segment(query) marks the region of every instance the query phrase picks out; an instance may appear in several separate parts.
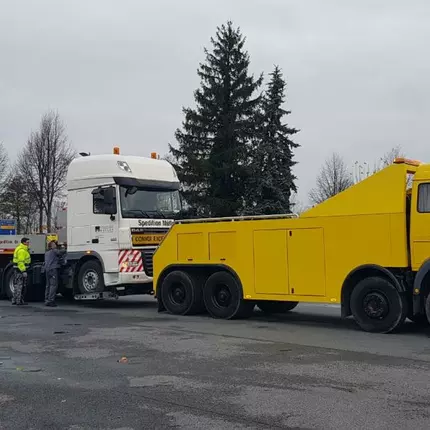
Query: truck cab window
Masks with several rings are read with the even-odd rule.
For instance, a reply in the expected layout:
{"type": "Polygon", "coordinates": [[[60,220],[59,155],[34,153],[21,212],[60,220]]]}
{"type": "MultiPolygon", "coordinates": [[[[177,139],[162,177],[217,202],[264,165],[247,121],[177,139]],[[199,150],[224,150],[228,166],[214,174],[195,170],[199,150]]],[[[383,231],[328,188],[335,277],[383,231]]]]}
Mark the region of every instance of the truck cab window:
{"type": "Polygon", "coordinates": [[[150,189],[131,187],[121,187],[120,191],[122,218],[155,218],[159,219],[168,218],[173,218],[181,211],[181,202],[178,190],[150,189]]]}
{"type": "Polygon", "coordinates": [[[419,213],[430,213],[430,183],[423,183],[425,184],[420,184],[418,188],[418,207],[417,209],[419,213]]]}

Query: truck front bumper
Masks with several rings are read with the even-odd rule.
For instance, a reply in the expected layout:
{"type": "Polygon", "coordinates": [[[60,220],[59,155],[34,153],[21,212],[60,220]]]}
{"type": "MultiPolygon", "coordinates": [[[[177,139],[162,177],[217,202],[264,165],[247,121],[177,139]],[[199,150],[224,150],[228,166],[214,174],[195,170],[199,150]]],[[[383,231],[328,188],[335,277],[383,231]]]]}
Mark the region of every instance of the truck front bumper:
{"type": "Polygon", "coordinates": [[[152,284],[152,277],[148,277],[144,272],[117,272],[113,273],[104,273],[104,282],[107,287],[119,287],[125,285],[152,284]]]}

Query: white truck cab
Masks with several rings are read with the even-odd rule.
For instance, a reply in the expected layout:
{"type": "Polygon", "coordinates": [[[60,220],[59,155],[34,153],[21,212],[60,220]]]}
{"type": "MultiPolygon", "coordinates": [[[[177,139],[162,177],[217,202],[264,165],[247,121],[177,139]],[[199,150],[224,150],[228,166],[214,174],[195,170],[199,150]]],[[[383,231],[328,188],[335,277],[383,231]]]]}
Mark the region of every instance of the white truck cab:
{"type": "Polygon", "coordinates": [[[72,161],[68,169],[67,182],[67,260],[69,267],[69,281],[64,283],[65,295],[72,295],[77,299],[92,299],[129,294],[153,294],[152,279],[153,270],[152,257],[155,249],[181,211],[181,201],[179,193],[179,181],[173,166],[166,161],[153,157],[122,156],[116,148],[113,154],[83,156],[72,161]]]}

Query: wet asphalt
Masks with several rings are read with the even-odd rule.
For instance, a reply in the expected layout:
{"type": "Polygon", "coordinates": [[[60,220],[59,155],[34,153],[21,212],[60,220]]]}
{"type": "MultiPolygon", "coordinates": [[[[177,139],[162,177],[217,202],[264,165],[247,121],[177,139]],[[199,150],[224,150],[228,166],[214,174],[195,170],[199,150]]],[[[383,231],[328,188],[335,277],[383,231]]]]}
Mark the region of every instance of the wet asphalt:
{"type": "Polygon", "coordinates": [[[207,316],[178,317],[158,312],[153,298],[124,298],[117,301],[90,304],[59,302],[59,308],[51,309],[35,303],[27,307],[12,307],[8,301],[0,301],[0,429],[68,429],[72,430],[103,429],[115,430],[160,429],[391,429],[430,429],[430,331],[408,322],[400,333],[388,335],[369,334],[359,331],[352,319],[341,320],[337,306],[300,304],[291,314],[275,317],[267,317],[257,313],[249,321],[215,321],[207,316]]]}

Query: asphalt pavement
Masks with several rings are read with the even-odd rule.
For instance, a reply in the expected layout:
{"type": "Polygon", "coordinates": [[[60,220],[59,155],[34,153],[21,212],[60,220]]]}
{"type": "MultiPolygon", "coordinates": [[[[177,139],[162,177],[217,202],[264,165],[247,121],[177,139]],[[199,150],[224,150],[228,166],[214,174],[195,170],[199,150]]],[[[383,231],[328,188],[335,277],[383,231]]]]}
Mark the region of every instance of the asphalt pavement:
{"type": "Polygon", "coordinates": [[[63,301],[55,310],[36,303],[26,307],[13,307],[6,300],[0,303],[0,429],[62,429],[76,430],[99,429],[119,430],[156,429],[349,429],[430,429],[430,329],[421,329],[409,322],[399,334],[383,335],[362,333],[351,319],[341,321],[337,306],[300,305],[288,315],[269,318],[257,313],[247,321],[219,321],[206,316],[178,317],[158,312],[153,298],[123,298],[114,302],[69,304],[63,301]]]}

